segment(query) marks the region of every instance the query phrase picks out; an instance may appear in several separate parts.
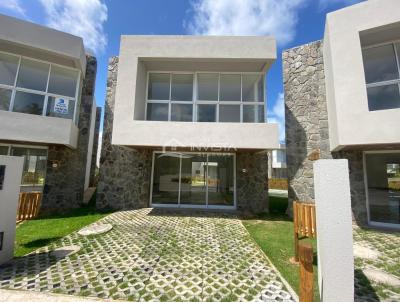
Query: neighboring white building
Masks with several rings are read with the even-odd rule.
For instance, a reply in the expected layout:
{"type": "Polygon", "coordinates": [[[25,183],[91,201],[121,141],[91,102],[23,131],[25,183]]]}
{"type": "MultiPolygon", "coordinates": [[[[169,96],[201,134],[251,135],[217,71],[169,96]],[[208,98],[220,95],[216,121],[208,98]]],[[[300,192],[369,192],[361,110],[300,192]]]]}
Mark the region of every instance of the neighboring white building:
{"type": "Polygon", "coordinates": [[[86,170],[86,165],[90,170],[90,164],[87,164],[86,154],[92,150],[93,140],[98,138],[93,135],[95,126],[92,121],[96,121],[96,105],[93,96],[97,64],[95,58],[85,55],[83,39],[72,35],[0,14],[0,155],[23,156],[25,159],[21,191],[40,191],[44,193],[42,207],[46,211],[59,210],[78,206],[82,201],[83,191],[89,184],[91,172],[86,170]]]}
{"type": "Polygon", "coordinates": [[[276,40],[270,37],[167,36],[121,36],[120,56],[112,60],[109,67],[108,105],[110,112],[106,111],[100,183],[98,200],[101,207],[123,208],[144,206],[163,207],[189,207],[263,210],[267,205],[268,194],[265,182],[268,173],[266,150],[278,148],[278,126],[266,123],[265,75],[276,58],[276,40]],[[125,170],[116,175],[111,175],[113,168],[136,162],[139,157],[144,166],[125,170]]]}
{"type": "Polygon", "coordinates": [[[284,52],[286,123],[287,153],[290,185],[289,192],[289,199],[313,200],[312,162],[308,156],[312,153],[320,153],[322,158],[346,158],[349,162],[353,214],[358,223],[382,226],[400,227],[400,57],[400,0],[370,0],[327,14],[323,43],[317,41],[284,52]],[[291,61],[291,55],[297,56],[301,64],[297,69],[291,61]],[[302,81],[302,73],[307,76],[307,82],[302,81]]]}
{"type": "Polygon", "coordinates": [[[283,179],[287,178],[287,174],[286,153],[286,148],[285,144],[280,144],[278,149],[273,150],[269,152],[268,161],[269,161],[268,168],[269,168],[268,175],[270,179],[274,178],[275,179],[283,179]]]}

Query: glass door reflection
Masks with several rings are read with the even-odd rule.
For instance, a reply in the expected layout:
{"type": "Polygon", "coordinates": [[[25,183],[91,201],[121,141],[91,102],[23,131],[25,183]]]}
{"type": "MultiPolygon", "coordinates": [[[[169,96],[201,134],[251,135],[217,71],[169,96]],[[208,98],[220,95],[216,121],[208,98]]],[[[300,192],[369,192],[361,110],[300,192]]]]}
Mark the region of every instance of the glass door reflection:
{"type": "Polygon", "coordinates": [[[207,155],[197,154],[182,154],[181,187],[180,204],[185,205],[206,205],[207,179],[207,155]]]}
{"type": "Polygon", "coordinates": [[[234,206],[234,158],[232,155],[218,154],[213,154],[208,156],[208,206],[234,206]]]}
{"type": "Polygon", "coordinates": [[[170,153],[163,153],[161,154],[155,154],[154,160],[154,164],[152,196],[152,204],[178,204],[179,190],[179,183],[180,161],[180,154],[170,153]]]}

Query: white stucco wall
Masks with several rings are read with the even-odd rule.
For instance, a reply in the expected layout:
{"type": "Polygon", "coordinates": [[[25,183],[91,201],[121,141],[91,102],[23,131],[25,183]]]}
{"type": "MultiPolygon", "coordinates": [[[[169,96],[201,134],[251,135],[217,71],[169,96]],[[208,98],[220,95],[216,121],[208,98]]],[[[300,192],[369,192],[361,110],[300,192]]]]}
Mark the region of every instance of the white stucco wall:
{"type": "Polygon", "coordinates": [[[340,301],[347,302],[354,301],[354,268],[353,249],[352,218],[348,161],[344,159],[338,159],[334,160],[318,160],[313,164],[314,176],[317,237],[318,255],[318,269],[319,289],[321,297],[321,301],[328,302],[333,302],[340,301]]]}
{"type": "Polygon", "coordinates": [[[113,136],[112,143],[118,145],[144,146],[147,147],[184,147],[188,148],[193,147],[224,148],[249,149],[273,149],[279,147],[279,136],[277,124],[258,123],[201,123],[169,122],[147,121],[128,121],[121,121],[121,128],[118,132],[118,135],[113,136]]]}
{"type": "Polygon", "coordinates": [[[5,176],[2,190],[0,190],[0,232],[4,232],[2,251],[0,249],[0,265],[13,258],[14,247],[16,227],[16,216],[19,197],[21,179],[24,160],[23,157],[0,156],[0,166],[5,164],[5,176]]]}
{"type": "Polygon", "coordinates": [[[50,144],[58,144],[65,145],[71,148],[77,148],[78,133],[78,129],[72,120],[53,117],[47,117],[30,114],[4,111],[0,111],[0,140],[19,141],[24,142],[50,144]]]}
{"type": "Polygon", "coordinates": [[[84,75],[86,66],[86,57],[82,38],[33,23],[8,16],[0,14],[0,49],[2,50],[29,56],[36,57],[37,52],[39,60],[48,57],[50,61],[64,65],[68,65],[80,69],[84,75]]]}
{"type": "Polygon", "coordinates": [[[330,146],[332,150],[338,150],[345,146],[358,145],[391,144],[400,142],[400,132],[394,129],[400,129],[400,109],[369,111],[360,39],[360,32],[395,23],[400,21],[400,0],[370,0],[327,14],[324,39],[324,59],[329,122],[330,146]]]}
{"type": "Polygon", "coordinates": [[[157,122],[144,121],[147,71],[171,68],[170,71],[196,71],[211,68],[222,72],[226,70],[265,72],[276,58],[276,42],[272,37],[237,37],[195,36],[122,36],[121,41],[115,102],[112,143],[120,145],[143,146],[163,146],[171,140],[176,140],[185,146],[194,146],[202,142],[212,145],[230,144],[242,148],[257,149],[274,148],[278,146],[278,131],[276,125],[259,124],[201,123],[157,122]]]}

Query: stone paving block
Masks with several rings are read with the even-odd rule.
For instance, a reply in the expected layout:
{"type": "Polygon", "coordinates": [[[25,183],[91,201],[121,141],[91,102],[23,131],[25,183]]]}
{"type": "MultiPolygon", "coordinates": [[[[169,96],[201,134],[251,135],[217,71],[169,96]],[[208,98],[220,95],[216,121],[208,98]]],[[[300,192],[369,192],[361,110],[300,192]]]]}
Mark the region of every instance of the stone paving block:
{"type": "Polygon", "coordinates": [[[400,287],[388,280],[400,280],[400,232],[390,232],[386,231],[362,229],[355,226],[353,230],[353,238],[355,246],[358,250],[355,254],[355,301],[400,301],[400,287]],[[379,277],[383,276],[386,278],[377,278],[372,272],[379,272],[379,277]],[[359,253],[360,247],[362,247],[368,252],[359,253]],[[390,282],[383,282],[386,280],[390,282]]]}
{"type": "Polygon", "coordinates": [[[151,209],[116,212],[93,224],[96,225],[110,224],[114,228],[100,235],[82,236],[75,232],[34,253],[18,259],[7,265],[0,268],[0,288],[16,288],[35,291],[51,292],[135,301],[264,301],[294,301],[274,269],[269,263],[250,237],[237,217],[223,213],[185,212],[167,212],[151,209]],[[74,254],[61,257],[52,257],[52,250],[76,245],[81,249],[74,254]]]}

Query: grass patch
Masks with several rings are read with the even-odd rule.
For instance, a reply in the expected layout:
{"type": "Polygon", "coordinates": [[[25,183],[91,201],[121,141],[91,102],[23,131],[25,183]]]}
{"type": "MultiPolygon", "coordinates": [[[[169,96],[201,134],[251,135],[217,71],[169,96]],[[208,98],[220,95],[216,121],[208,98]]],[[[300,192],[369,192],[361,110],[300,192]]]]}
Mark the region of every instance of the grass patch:
{"type": "MultiPolygon", "coordinates": [[[[297,293],[299,293],[299,266],[290,262],[290,258],[294,256],[293,231],[293,223],[289,217],[285,214],[288,203],[287,197],[282,197],[270,196],[270,213],[262,213],[255,218],[243,220],[243,224],[253,238],[283,276],[297,293]]],[[[314,250],[314,301],[319,301],[316,256],[316,240],[305,239],[312,243],[314,250]]]]}
{"type": "Polygon", "coordinates": [[[100,213],[95,211],[95,201],[91,201],[89,204],[80,208],[75,209],[59,215],[46,216],[31,220],[26,221],[19,225],[16,230],[16,242],[14,254],[15,257],[20,257],[35,250],[36,249],[47,245],[89,224],[90,224],[107,215],[106,213],[100,213]]]}

